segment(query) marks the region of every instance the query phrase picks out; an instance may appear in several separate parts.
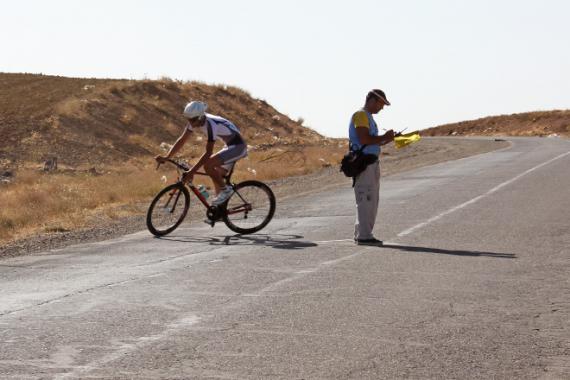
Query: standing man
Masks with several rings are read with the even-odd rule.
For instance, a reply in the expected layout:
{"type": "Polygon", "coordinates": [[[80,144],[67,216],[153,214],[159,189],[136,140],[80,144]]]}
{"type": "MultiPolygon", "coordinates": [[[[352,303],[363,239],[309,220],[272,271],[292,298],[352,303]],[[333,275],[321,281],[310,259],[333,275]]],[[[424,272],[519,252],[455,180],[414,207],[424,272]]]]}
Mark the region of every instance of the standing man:
{"type": "Polygon", "coordinates": [[[363,150],[368,164],[365,170],[355,178],[354,189],[356,200],[356,218],[354,236],[357,245],[382,245],[383,241],[376,239],[373,235],[373,229],[378,211],[380,180],[380,168],[379,163],[380,147],[394,140],[395,135],[393,130],[388,131],[380,137],[377,125],[372,116],[391,103],[387,99],[385,93],[379,89],[373,89],[367,94],[364,107],[353,114],[349,126],[350,149],[355,151],[365,146],[363,150]]]}

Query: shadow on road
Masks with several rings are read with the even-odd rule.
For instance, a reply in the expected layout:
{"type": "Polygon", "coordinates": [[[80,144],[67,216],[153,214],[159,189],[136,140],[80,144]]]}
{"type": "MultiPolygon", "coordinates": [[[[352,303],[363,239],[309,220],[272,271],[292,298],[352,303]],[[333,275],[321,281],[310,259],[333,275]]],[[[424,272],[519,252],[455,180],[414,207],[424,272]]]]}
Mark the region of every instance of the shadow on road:
{"type": "MultiPolygon", "coordinates": [[[[293,234],[261,234],[243,235],[237,234],[226,236],[195,236],[191,237],[175,236],[162,237],[158,239],[184,243],[204,243],[216,246],[263,246],[277,249],[294,250],[298,250],[318,246],[317,243],[310,241],[301,241],[305,236],[293,234]]],[[[515,259],[517,255],[509,253],[488,252],[484,251],[452,250],[438,248],[400,245],[387,243],[377,248],[384,249],[393,249],[403,251],[419,253],[431,253],[449,255],[472,257],[489,257],[515,259]]]]}
{"type": "Polygon", "coordinates": [[[506,253],[502,253],[479,251],[455,250],[450,250],[438,248],[423,247],[417,246],[410,246],[390,244],[385,244],[378,248],[388,248],[405,251],[421,253],[431,253],[451,255],[462,256],[476,257],[480,256],[500,258],[507,258],[512,259],[516,258],[516,254],[506,253]]]}
{"type": "Polygon", "coordinates": [[[265,246],[277,249],[296,250],[317,246],[317,244],[309,241],[301,241],[297,240],[305,238],[301,235],[279,234],[268,234],[240,235],[238,234],[229,236],[219,237],[162,237],[159,239],[188,243],[206,243],[212,245],[225,245],[229,246],[238,245],[256,245],[265,246]]]}

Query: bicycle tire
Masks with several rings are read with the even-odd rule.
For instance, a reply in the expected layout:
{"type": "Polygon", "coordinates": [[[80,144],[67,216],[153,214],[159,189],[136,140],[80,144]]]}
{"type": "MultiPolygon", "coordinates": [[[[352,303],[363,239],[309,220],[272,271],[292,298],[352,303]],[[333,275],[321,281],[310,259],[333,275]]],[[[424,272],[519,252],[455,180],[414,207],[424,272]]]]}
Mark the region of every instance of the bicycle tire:
{"type": "Polygon", "coordinates": [[[254,233],[264,228],[271,220],[274,215],[276,207],[276,201],[275,196],[271,189],[265,184],[259,181],[253,180],[248,180],[235,185],[235,191],[225,204],[225,208],[223,216],[223,221],[230,230],[240,234],[249,234],[254,233]],[[240,207],[244,207],[247,205],[251,206],[251,210],[244,212],[243,217],[234,217],[234,215],[240,214],[231,212],[239,209],[240,207]],[[252,213],[259,211],[259,214],[254,214],[256,219],[252,222],[244,222],[252,213]],[[263,199],[252,199],[255,197],[260,197],[263,199]]]}
{"type": "Polygon", "coordinates": [[[175,230],[183,221],[188,211],[190,203],[190,195],[188,189],[181,183],[175,183],[164,188],[155,196],[148,209],[146,221],[148,230],[155,236],[163,236],[168,234],[175,230]],[[155,210],[161,199],[165,194],[168,198],[164,208],[168,207],[171,200],[174,198],[174,207],[170,213],[172,214],[175,210],[176,206],[181,206],[180,201],[180,197],[183,196],[183,208],[181,213],[174,217],[173,223],[167,223],[166,227],[162,227],[163,219],[167,216],[162,216],[160,212],[155,217],[155,210]]]}

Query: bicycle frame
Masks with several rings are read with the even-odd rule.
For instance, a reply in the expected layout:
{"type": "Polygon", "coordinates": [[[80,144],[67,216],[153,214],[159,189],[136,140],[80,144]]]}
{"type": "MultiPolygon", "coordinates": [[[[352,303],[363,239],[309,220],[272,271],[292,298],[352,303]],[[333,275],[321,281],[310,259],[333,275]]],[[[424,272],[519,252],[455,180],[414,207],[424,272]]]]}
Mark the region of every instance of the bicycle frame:
{"type": "MultiPolygon", "coordinates": [[[[189,169],[182,164],[174,160],[166,159],[166,161],[171,163],[176,166],[180,174],[178,182],[182,183],[188,187],[195,195],[200,201],[207,210],[212,206],[192,182],[187,183],[183,183],[182,178],[184,173],[189,169]]],[[[225,177],[226,183],[233,187],[235,192],[244,203],[243,205],[238,206],[231,209],[226,209],[226,214],[229,215],[236,214],[242,212],[247,212],[252,210],[252,206],[235,190],[235,185],[231,183],[230,178],[233,172],[233,167],[229,174],[225,177]]],[[[208,174],[204,172],[197,172],[194,174],[204,176],[208,176],[208,174]]],[[[176,205],[178,202],[179,193],[175,201],[176,205]]],[[[160,165],[160,162],[157,167],[157,169],[160,165]]]]}

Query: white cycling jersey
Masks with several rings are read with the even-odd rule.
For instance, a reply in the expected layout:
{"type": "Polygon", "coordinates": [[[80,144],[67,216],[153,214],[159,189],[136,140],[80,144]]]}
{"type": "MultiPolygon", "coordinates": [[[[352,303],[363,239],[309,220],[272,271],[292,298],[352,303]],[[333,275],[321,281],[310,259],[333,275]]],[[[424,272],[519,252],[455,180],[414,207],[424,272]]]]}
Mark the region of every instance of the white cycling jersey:
{"type": "MultiPolygon", "coordinates": [[[[236,145],[244,143],[239,130],[235,125],[228,120],[219,116],[206,113],[205,121],[203,125],[197,128],[208,136],[208,141],[212,142],[218,139],[223,141],[227,145],[236,145]]],[[[186,128],[190,131],[194,131],[189,122],[186,128]]]]}

